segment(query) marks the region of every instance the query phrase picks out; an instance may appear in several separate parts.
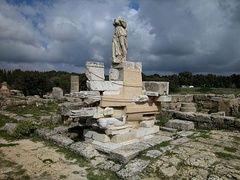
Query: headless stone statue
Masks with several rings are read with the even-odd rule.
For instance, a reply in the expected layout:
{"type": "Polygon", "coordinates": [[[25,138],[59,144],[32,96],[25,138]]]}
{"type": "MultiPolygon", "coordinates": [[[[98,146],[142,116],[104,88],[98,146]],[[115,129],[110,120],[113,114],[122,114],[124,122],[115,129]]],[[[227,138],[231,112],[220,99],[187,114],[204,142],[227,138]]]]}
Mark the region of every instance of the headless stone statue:
{"type": "Polygon", "coordinates": [[[128,47],[127,37],[126,22],[125,22],[123,17],[119,16],[118,18],[114,19],[114,23],[113,24],[115,28],[115,32],[112,39],[112,62],[115,63],[119,63],[123,61],[126,61],[126,58],[128,47]]]}

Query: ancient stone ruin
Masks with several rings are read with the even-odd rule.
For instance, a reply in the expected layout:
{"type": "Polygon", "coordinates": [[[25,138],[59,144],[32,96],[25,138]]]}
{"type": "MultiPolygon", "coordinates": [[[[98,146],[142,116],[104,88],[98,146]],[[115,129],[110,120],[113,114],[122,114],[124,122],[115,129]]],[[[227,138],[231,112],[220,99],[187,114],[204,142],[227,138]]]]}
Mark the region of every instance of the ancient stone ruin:
{"type": "Polygon", "coordinates": [[[77,119],[81,124],[89,127],[83,131],[84,139],[92,139],[94,144],[100,145],[108,148],[112,148],[151,137],[159,131],[159,126],[154,125],[156,119],[155,115],[159,113],[162,99],[169,93],[169,82],[142,82],[142,62],[131,62],[126,60],[126,56],[128,48],[127,39],[126,23],[122,17],[118,17],[114,22],[115,32],[112,41],[112,63],[109,72],[109,81],[105,81],[104,70],[104,64],[101,62],[87,61],[86,66],[87,86],[89,90],[77,92],[72,91],[69,96],[76,98],[81,98],[80,108],[70,109],[62,114],[76,121],[77,119]]]}
{"type": "Polygon", "coordinates": [[[7,82],[3,82],[1,85],[0,94],[0,96],[6,96],[10,95],[10,91],[7,86],[7,82]]]}

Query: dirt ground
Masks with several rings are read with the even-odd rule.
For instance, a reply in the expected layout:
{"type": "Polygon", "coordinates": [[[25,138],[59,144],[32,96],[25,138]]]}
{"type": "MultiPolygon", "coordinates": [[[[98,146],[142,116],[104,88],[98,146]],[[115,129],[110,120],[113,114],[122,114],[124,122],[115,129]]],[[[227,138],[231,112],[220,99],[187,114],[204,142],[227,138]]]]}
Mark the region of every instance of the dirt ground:
{"type": "Polygon", "coordinates": [[[0,179],[69,179],[73,180],[82,179],[87,179],[87,167],[80,167],[76,162],[76,160],[72,160],[66,159],[64,154],[56,151],[53,147],[48,147],[42,142],[34,142],[28,139],[16,141],[10,143],[4,139],[0,139],[1,148],[0,149],[1,156],[0,161],[0,179]]]}

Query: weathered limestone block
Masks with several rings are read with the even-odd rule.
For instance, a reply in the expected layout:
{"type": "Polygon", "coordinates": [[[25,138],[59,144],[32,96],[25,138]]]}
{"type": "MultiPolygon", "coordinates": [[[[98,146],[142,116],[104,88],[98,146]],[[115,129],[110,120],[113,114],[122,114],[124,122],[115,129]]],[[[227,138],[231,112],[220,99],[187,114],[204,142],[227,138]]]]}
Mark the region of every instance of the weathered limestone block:
{"type": "Polygon", "coordinates": [[[170,102],[176,102],[174,103],[178,102],[182,102],[189,103],[193,102],[193,95],[171,95],[172,101],[170,102]]]}
{"type": "Polygon", "coordinates": [[[138,138],[154,134],[158,132],[159,132],[159,126],[154,126],[150,128],[139,127],[141,128],[136,129],[136,137],[138,138]]]}
{"type": "Polygon", "coordinates": [[[71,110],[71,115],[70,117],[92,117],[96,114],[96,109],[98,108],[94,107],[89,107],[91,108],[83,108],[79,110],[71,110]]]}
{"type": "Polygon", "coordinates": [[[120,77],[119,72],[119,70],[117,69],[111,68],[109,71],[109,80],[112,81],[119,81],[120,80],[119,75],[120,77]]]}
{"type": "Polygon", "coordinates": [[[155,120],[149,120],[145,121],[140,121],[139,125],[140,127],[144,127],[149,128],[154,126],[155,120]]]}
{"type": "Polygon", "coordinates": [[[132,126],[133,125],[128,125],[126,124],[122,126],[111,126],[106,129],[105,132],[107,135],[112,135],[123,134],[127,133],[131,130],[133,129],[132,126]]]}
{"type": "Polygon", "coordinates": [[[0,93],[0,94],[5,95],[9,95],[10,93],[10,91],[7,86],[7,82],[3,82],[1,86],[0,93]]]}
{"type": "Polygon", "coordinates": [[[147,81],[143,81],[143,88],[147,91],[151,91],[160,93],[158,94],[160,95],[168,95],[169,93],[169,82],[161,82],[147,81]]]}
{"type": "Polygon", "coordinates": [[[196,108],[194,107],[182,107],[179,109],[183,112],[196,112],[196,108]]]}
{"type": "Polygon", "coordinates": [[[196,94],[192,96],[194,97],[193,98],[195,102],[202,101],[208,101],[213,97],[215,97],[215,94],[196,94]]]}
{"type": "Polygon", "coordinates": [[[157,92],[150,91],[146,91],[145,93],[147,96],[158,97],[159,95],[159,93],[157,92]]]}
{"type": "Polygon", "coordinates": [[[71,93],[75,92],[79,92],[79,76],[77,75],[71,75],[71,91],[70,89],[71,93]]]}
{"type": "Polygon", "coordinates": [[[110,142],[110,138],[105,134],[96,132],[96,131],[89,129],[84,129],[83,134],[85,138],[92,138],[94,140],[99,141],[104,143],[106,142],[110,142]]]}
{"type": "Polygon", "coordinates": [[[194,114],[196,115],[194,119],[195,121],[202,122],[211,122],[211,115],[202,113],[198,113],[194,114]]]}
{"type": "Polygon", "coordinates": [[[105,91],[103,92],[103,96],[115,96],[120,95],[120,90],[116,90],[114,91],[105,91]]]}
{"type": "Polygon", "coordinates": [[[121,81],[87,81],[87,86],[90,90],[95,91],[116,91],[122,88],[123,86],[123,82],[121,81]]]}
{"type": "Polygon", "coordinates": [[[86,76],[89,81],[104,81],[105,78],[104,73],[104,63],[99,62],[87,61],[86,64],[87,69],[86,72],[86,76]]]}
{"type": "Polygon", "coordinates": [[[163,95],[159,97],[156,101],[157,102],[171,102],[172,100],[172,96],[168,95],[163,95]]]}
{"type": "Polygon", "coordinates": [[[234,117],[224,116],[212,116],[212,121],[216,123],[221,127],[222,126],[226,126],[233,127],[235,122],[234,119],[234,117]]]}
{"type": "Polygon", "coordinates": [[[114,109],[112,108],[106,107],[103,111],[104,116],[112,116],[114,113],[114,109]]]}
{"type": "Polygon", "coordinates": [[[175,113],[174,114],[177,119],[187,120],[192,121],[194,121],[195,117],[195,114],[186,112],[175,111],[175,113]]]}
{"type": "Polygon", "coordinates": [[[113,63],[112,68],[119,69],[135,69],[140,71],[141,73],[142,71],[142,63],[140,62],[133,62],[129,61],[125,61],[123,62],[122,62],[118,64],[114,64],[113,63]]]}
{"type": "Polygon", "coordinates": [[[180,110],[183,112],[196,112],[195,104],[193,103],[182,103],[181,106],[180,110]]]}
{"type": "Polygon", "coordinates": [[[100,155],[93,145],[89,144],[90,143],[76,142],[78,143],[74,143],[68,148],[71,150],[82,156],[87,160],[91,160],[92,158],[99,157],[100,155]]]}
{"type": "Polygon", "coordinates": [[[174,102],[176,103],[171,102],[165,103],[167,102],[162,102],[161,104],[161,108],[164,109],[171,110],[175,110],[180,111],[181,103],[179,102],[174,102]]]}
{"type": "Polygon", "coordinates": [[[136,138],[136,132],[134,131],[130,131],[132,132],[128,132],[123,134],[117,134],[112,136],[111,141],[115,143],[121,143],[127,141],[132,140],[136,138]]]}
{"type": "Polygon", "coordinates": [[[166,124],[167,127],[176,129],[181,130],[188,131],[194,129],[194,123],[190,121],[185,121],[177,119],[172,119],[174,120],[169,120],[166,124]]]}
{"type": "Polygon", "coordinates": [[[57,100],[61,100],[63,97],[63,90],[59,87],[53,87],[52,92],[53,98],[57,100]]]}
{"type": "Polygon", "coordinates": [[[123,82],[123,85],[126,87],[142,87],[142,75],[141,71],[140,71],[137,69],[122,69],[120,72],[120,78],[123,82]]]}
{"type": "Polygon", "coordinates": [[[70,116],[72,114],[71,111],[72,110],[78,110],[82,107],[83,103],[81,102],[72,102],[74,103],[68,102],[64,102],[66,103],[62,103],[58,105],[61,110],[62,115],[65,116],[70,116]]]}
{"type": "Polygon", "coordinates": [[[134,176],[141,173],[147,166],[149,163],[150,162],[143,160],[139,159],[135,159],[131,161],[124,167],[124,168],[117,172],[117,175],[122,178],[125,179],[135,179],[134,176]]]}
{"type": "Polygon", "coordinates": [[[138,103],[147,102],[148,100],[148,96],[146,95],[137,95],[139,96],[134,96],[132,100],[134,102],[138,103]]]}
{"type": "Polygon", "coordinates": [[[53,142],[53,143],[58,145],[62,147],[66,147],[65,148],[71,145],[74,141],[68,137],[65,136],[61,134],[55,134],[57,135],[53,135],[49,137],[49,140],[53,142]]]}

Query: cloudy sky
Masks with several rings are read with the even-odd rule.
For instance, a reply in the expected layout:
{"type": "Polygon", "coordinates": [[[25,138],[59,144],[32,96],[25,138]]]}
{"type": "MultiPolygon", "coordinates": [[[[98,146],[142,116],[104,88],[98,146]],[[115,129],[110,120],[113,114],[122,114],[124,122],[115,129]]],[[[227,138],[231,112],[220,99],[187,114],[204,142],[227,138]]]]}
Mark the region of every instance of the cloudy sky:
{"type": "Polygon", "coordinates": [[[0,69],[14,69],[47,71],[51,70],[84,73],[86,61],[100,61],[105,63],[106,75],[111,63],[111,46],[112,36],[114,32],[113,19],[121,15],[127,23],[129,49],[127,56],[128,61],[143,62],[143,73],[148,74],[157,73],[161,75],[177,74],[184,71],[189,71],[195,74],[208,73],[227,75],[240,73],[240,0],[0,0],[0,69]]]}

